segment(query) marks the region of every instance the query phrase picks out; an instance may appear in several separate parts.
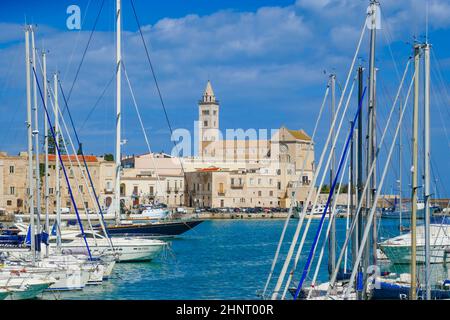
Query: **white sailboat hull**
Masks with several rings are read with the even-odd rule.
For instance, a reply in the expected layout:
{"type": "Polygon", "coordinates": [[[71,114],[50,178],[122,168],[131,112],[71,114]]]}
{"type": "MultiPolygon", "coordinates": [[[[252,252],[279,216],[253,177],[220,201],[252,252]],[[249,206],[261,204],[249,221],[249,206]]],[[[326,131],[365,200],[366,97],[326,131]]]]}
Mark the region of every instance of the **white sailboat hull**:
{"type": "Polygon", "coordinates": [[[90,272],[76,267],[64,268],[52,266],[46,263],[38,262],[36,268],[30,267],[32,268],[12,266],[7,266],[2,269],[3,271],[12,272],[19,272],[22,277],[33,276],[51,276],[53,283],[45,290],[52,291],[65,291],[82,290],[88,282],[90,277],[90,272]]]}
{"type": "MultiPolygon", "coordinates": [[[[113,243],[113,249],[109,244],[101,241],[97,241],[97,245],[92,241],[88,241],[90,249],[92,255],[98,256],[105,255],[115,255],[118,262],[145,261],[150,261],[157,257],[166,244],[162,241],[142,239],[140,244],[134,241],[118,241],[114,238],[113,243]]],[[[76,240],[71,242],[62,244],[62,250],[66,253],[78,253],[88,254],[84,241],[78,241],[76,240]]],[[[51,246],[51,250],[56,250],[56,246],[51,246]]]]}
{"type": "MultiPolygon", "coordinates": [[[[118,246],[113,249],[108,246],[95,246],[90,247],[91,255],[113,254],[117,254],[118,263],[119,262],[146,261],[150,261],[157,257],[161,251],[164,246],[155,245],[153,246],[144,246],[140,247],[132,246],[118,246]]],[[[87,250],[84,244],[66,244],[62,246],[62,247],[65,252],[82,252],[84,251],[87,255],[87,250]]]]}
{"type": "Polygon", "coordinates": [[[43,284],[38,284],[28,285],[25,287],[21,289],[12,289],[9,291],[9,295],[3,300],[25,300],[34,299],[41,294],[49,287],[49,283],[41,283],[43,284]]]}
{"type": "Polygon", "coordinates": [[[0,287],[10,294],[3,299],[8,300],[20,300],[31,299],[35,298],[50,286],[55,283],[54,279],[50,277],[35,275],[37,274],[20,274],[20,273],[12,275],[8,273],[3,272],[0,277],[0,287]]]}

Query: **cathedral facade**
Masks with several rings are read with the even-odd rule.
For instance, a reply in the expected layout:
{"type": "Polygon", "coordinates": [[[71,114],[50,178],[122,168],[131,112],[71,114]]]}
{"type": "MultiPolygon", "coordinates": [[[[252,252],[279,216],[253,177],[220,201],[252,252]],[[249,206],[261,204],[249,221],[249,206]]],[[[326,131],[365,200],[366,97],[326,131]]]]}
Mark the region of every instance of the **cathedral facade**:
{"type": "Polygon", "coordinates": [[[293,200],[295,205],[304,205],[314,173],[314,146],[310,136],[303,130],[291,130],[282,125],[279,129],[270,131],[269,138],[259,139],[261,129],[227,129],[224,135],[220,129],[220,104],[214,93],[211,82],[209,80],[198,105],[199,116],[198,121],[198,144],[197,157],[185,161],[188,171],[186,175],[186,206],[211,207],[289,207],[293,200]]]}

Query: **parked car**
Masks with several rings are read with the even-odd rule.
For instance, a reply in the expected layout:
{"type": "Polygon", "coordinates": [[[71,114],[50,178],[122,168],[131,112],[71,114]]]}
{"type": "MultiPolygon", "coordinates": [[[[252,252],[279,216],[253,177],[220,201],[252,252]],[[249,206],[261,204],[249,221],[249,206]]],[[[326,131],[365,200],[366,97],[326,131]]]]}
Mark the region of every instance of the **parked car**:
{"type": "Polygon", "coordinates": [[[186,208],[182,207],[178,207],[177,209],[176,207],[176,213],[183,214],[187,214],[187,212],[186,208]]]}

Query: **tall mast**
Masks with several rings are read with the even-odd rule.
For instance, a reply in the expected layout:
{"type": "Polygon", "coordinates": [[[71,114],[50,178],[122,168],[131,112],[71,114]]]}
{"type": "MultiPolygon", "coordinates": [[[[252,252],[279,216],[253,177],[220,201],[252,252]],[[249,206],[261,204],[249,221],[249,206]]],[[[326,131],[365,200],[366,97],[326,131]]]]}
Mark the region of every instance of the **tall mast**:
{"type": "Polygon", "coordinates": [[[56,209],[57,231],[56,229],[57,237],[57,249],[61,251],[61,236],[60,232],[61,228],[61,198],[60,175],[60,163],[58,157],[58,152],[56,146],[59,148],[59,142],[60,138],[59,131],[59,113],[58,90],[58,75],[56,72],[53,77],[54,79],[54,104],[55,126],[55,151],[55,181],[56,185],[55,189],[56,203],[56,209]]]}
{"type": "MultiPolygon", "coordinates": [[[[369,106],[368,115],[369,119],[368,128],[368,155],[369,165],[366,170],[368,171],[374,159],[374,145],[376,129],[375,126],[375,109],[376,105],[375,100],[375,86],[376,80],[375,55],[376,33],[376,21],[377,9],[378,2],[374,0],[371,1],[371,22],[370,45],[369,79],[369,106]]],[[[373,201],[375,189],[375,180],[376,172],[375,167],[372,176],[370,179],[370,188],[367,199],[368,201],[368,209],[373,205],[373,201]]]]}
{"type": "MultiPolygon", "coordinates": [[[[48,124],[44,114],[44,148],[45,156],[44,163],[45,167],[44,172],[44,184],[45,192],[44,190],[45,204],[45,231],[48,236],[49,234],[49,196],[48,161],[48,124]]],[[[44,52],[42,53],[43,71],[43,79],[44,101],[44,105],[47,106],[47,91],[48,93],[47,84],[47,74],[46,57],[46,53],[44,52]]],[[[45,256],[48,257],[49,253],[49,247],[47,244],[46,249],[45,256]]]]}
{"type": "MultiPolygon", "coordinates": [[[[353,217],[352,213],[353,207],[353,192],[354,174],[353,170],[354,164],[354,140],[355,134],[353,133],[351,137],[350,144],[350,158],[349,165],[347,194],[348,198],[347,208],[346,225],[346,238],[348,235],[349,229],[349,225],[350,217],[353,217]]],[[[347,271],[348,246],[345,250],[344,271],[344,275],[347,271]]],[[[350,128],[352,128],[354,123],[350,120],[350,128]]]]}
{"type": "MultiPolygon", "coordinates": [[[[349,204],[350,206],[347,214],[350,215],[351,220],[350,218],[351,223],[353,223],[354,217],[354,205],[355,195],[353,191],[355,184],[355,150],[356,152],[355,143],[355,137],[356,139],[358,133],[356,128],[355,127],[354,132],[354,133],[351,140],[350,153],[350,175],[348,192],[350,192],[350,202],[349,204]]],[[[354,248],[355,250],[354,236],[352,242],[351,256],[354,257],[354,248]]],[[[354,234],[356,234],[355,231],[354,234]]]]}
{"type": "Polygon", "coordinates": [[[414,68],[415,72],[414,79],[414,95],[413,118],[413,127],[412,129],[413,133],[412,146],[413,150],[412,157],[412,189],[411,204],[412,208],[411,213],[411,277],[410,300],[416,300],[416,286],[417,288],[416,279],[417,275],[416,264],[416,237],[417,201],[417,195],[418,181],[417,177],[418,171],[418,123],[419,101],[419,89],[420,45],[416,44],[414,47],[414,68]]]}
{"type": "MultiPolygon", "coordinates": [[[[366,170],[370,188],[367,189],[366,200],[366,223],[368,223],[367,219],[369,211],[373,204],[375,189],[376,188],[375,183],[376,170],[373,170],[373,174],[369,178],[369,171],[374,159],[375,125],[375,53],[376,31],[376,19],[378,2],[375,0],[370,0],[370,12],[371,22],[370,27],[371,31],[370,36],[370,52],[369,71],[368,114],[367,145],[367,165],[366,170]]],[[[364,283],[366,283],[366,271],[370,263],[370,241],[367,241],[366,246],[363,270],[365,276],[364,279],[364,283]]],[[[373,254],[373,263],[376,264],[376,251],[373,254]]],[[[372,234],[372,241],[377,236],[372,234]]],[[[364,296],[366,299],[366,290],[364,290],[364,296]]],[[[372,230],[373,233],[376,230],[372,230]]]]}
{"type": "MultiPolygon", "coordinates": [[[[372,119],[372,162],[375,157],[377,143],[376,140],[376,93],[377,87],[376,85],[378,68],[375,68],[373,76],[373,96],[372,119]]],[[[373,227],[372,232],[372,264],[375,265],[377,264],[378,235],[377,221],[376,216],[373,220],[372,227],[373,227]]],[[[376,167],[375,165],[372,177],[372,206],[376,194],[377,184],[376,167]]]]}
{"type": "MultiPolygon", "coordinates": [[[[362,116],[361,113],[358,119],[357,142],[356,146],[357,168],[356,176],[357,182],[357,198],[356,203],[362,202],[363,192],[363,164],[362,166],[363,158],[363,139],[362,141],[363,133],[363,125],[362,116]]],[[[355,252],[352,256],[354,260],[357,255],[356,254],[359,249],[359,244],[362,238],[363,224],[363,219],[359,216],[356,224],[356,228],[354,234],[354,242],[355,240],[354,248],[355,252]]],[[[358,105],[362,105],[363,93],[363,68],[361,65],[358,69],[358,105]]],[[[363,296],[361,291],[357,290],[357,296],[358,300],[362,300],[363,296]]],[[[358,265],[358,274],[362,274],[362,265],[358,265]]]]}
{"type": "MultiPolygon", "coordinates": [[[[329,242],[329,253],[328,266],[330,278],[335,268],[336,260],[336,230],[335,219],[331,219],[333,214],[332,209],[330,209],[330,220],[332,224],[331,226],[329,242]]],[[[333,74],[330,76],[331,80],[331,123],[333,123],[335,115],[335,92],[336,76],[337,75],[333,74]]],[[[330,169],[330,191],[333,184],[335,172],[335,150],[334,147],[331,151],[331,155],[332,159],[330,169]]],[[[334,136],[334,127],[332,135],[334,136]]],[[[333,200],[335,195],[332,195],[333,200]]]]}
{"type": "MultiPolygon", "coordinates": [[[[39,130],[38,113],[37,90],[37,81],[36,77],[33,77],[33,101],[34,123],[34,129],[32,133],[34,137],[35,166],[36,196],[36,205],[37,209],[36,224],[36,231],[39,235],[41,233],[40,226],[41,202],[40,181],[40,168],[39,145],[39,130]]],[[[32,67],[36,70],[37,63],[36,57],[35,36],[33,27],[31,25],[32,54],[32,67]]]]}
{"type": "Polygon", "coordinates": [[[121,0],[116,0],[116,21],[117,25],[116,36],[116,152],[115,156],[116,166],[115,174],[116,172],[115,183],[115,199],[114,203],[115,207],[116,223],[119,224],[120,222],[120,185],[121,163],[121,59],[122,61],[121,52],[121,0]]]}
{"type": "MultiPolygon", "coordinates": [[[[402,223],[402,208],[403,204],[402,199],[402,133],[402,128],[400,125],[399,136],[398,150],[399,152],[399,225],[400,235],[402,232],[402,228],[403,230],[402,223]]],[[[400,98],[399,105],[399,120],[400,122],[402,111],[402,102],[400,98]]]]}
{"type": "Polygon", "coordinates": [[[430,189],[430,46],[428,42],[423,46],[424,54],[424,62],[425,66],[424,83],[425,87],[424,98],[424,151],[424,194],[425,216],[425,276],[426,298],[427,300],[431,300],[430,265],[430,198],[431,194],[430,189]]]}
{"type": "Polygon", "coordinates": [[[25,33],[26,66],[26,77],[27,113],[27,119],[26,123],[27,129],[27,143],[28,165],[28,202],[30,221],[31,248],[32,256],[32,262],[34,265],[36,260],[35,249],[35,231],[34,208],[34,195],[33,188],[34,190],[33,171],[33,161],[32,138],[32,127],[31,104],[31,78],[30,43],[29,34],[30,30],[30,26],[26,26],[25,33]]]}

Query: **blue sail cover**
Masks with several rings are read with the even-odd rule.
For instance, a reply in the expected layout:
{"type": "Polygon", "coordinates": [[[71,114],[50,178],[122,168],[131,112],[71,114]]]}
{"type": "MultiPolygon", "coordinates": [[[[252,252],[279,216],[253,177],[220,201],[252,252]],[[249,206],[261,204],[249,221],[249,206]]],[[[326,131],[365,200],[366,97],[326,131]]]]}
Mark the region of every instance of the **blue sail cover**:
{"type": "Polygon", "coordinates": [[[57,234],[56,229],[57,231],[56,227],[57,229],[57,223],[56,220],[52,227],[51,233],[49,233],[53,236],[56,236],[57,234]]]}
{"type": "Polygon", "coordinates": [[[27,246],[31,246],[31,228],[29,225],[28,228],[26,238],[25,243],[27,246]]]}
{"type": "Polygon", "coordinates": [[[41,237],[41,242],[47,245],[49,245],[49,236],[46,232],[42,232],[41,237]]]}
{"type": "Polygon", "coordinates": [[[362,292],[364,288],[363,275],[363,273],[362,272],[358,272],[357,277],[357,281],[356,290],[360,292],[362,292]]]}
{"type": "MultiPolygon", "coordinates": [[[[35,250],[39,252],[40,250],[41,252],[41,244],[42,236],[41,234],[37,234],[36,236],[35,234],[35,250]]],[[[25,241],[26,246],[31,247],[31,226],[28,226],[27,233],[27,235],[25,241]]]]}

